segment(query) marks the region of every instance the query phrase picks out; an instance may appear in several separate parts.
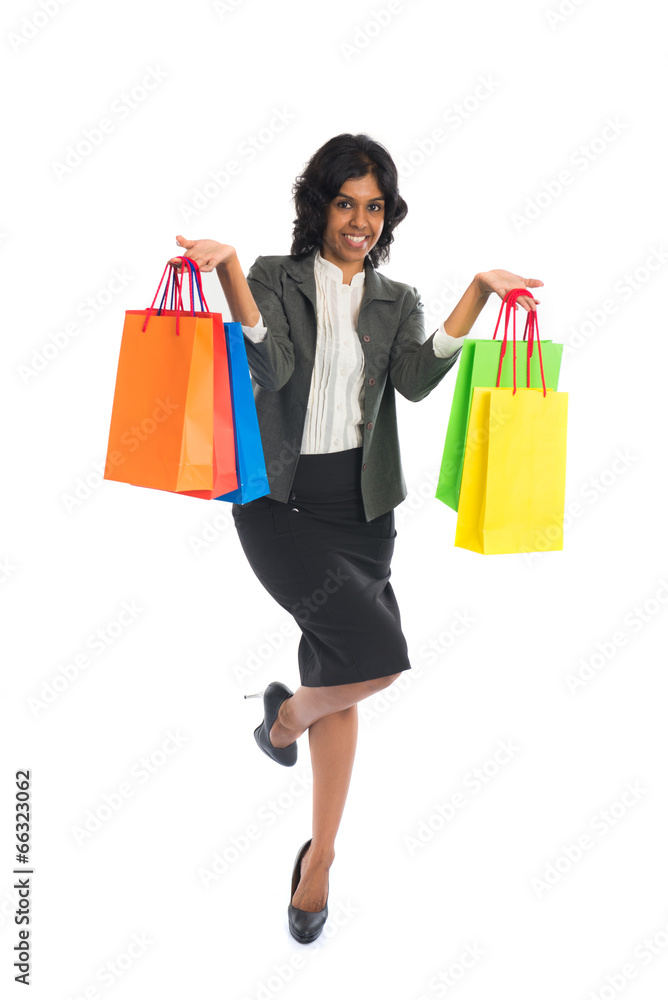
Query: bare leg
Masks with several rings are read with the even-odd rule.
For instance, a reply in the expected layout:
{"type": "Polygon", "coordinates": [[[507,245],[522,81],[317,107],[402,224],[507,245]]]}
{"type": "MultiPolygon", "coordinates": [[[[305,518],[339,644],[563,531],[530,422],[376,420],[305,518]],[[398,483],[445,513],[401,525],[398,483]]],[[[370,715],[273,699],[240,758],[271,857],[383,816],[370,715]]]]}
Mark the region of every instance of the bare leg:
{"type": "Polygon", "coordinates": [[[270,740],[275,746],[286,746],[297,738],[308,728],[314,782],[313,795],[313,829],[312,842],[302,861],[300,881],[292,900],[293,906],[312,912],[322,910],[327,899],[329,870],[334,859],[334,845],[348,792],[356,748],[358,728],[357,702],[390,685],[400,674],[392,674],[372,681],[314,688],[300,686],[292,697],[281,703],[277,719],[271,731],[270,740]]]}
{"type": "Polygon", "coordinates": [[[280,706],[277,718],[270,732],[270,742],[277,747],[284,747],[290,744],[315,722],[325,716],[348,708],[391,684],[400,674],[396,673],[373,680],[341,685],[314,687],[299,686],[293,696],[285,700],[280,706]]]}
{"type": "Polygon", "coordinates": [[[309,728],[309,741],[313,773],[313,828],[312,843],[302,860],[300,881],[291,902],[295,907],[312,912],[322,910],[327,899],[329,869],[334,859],[334,843],[341,819],[349,787],[355,754],[358,728],[357,704],[345,709],[331,713],[315,721],[309,728]]]}

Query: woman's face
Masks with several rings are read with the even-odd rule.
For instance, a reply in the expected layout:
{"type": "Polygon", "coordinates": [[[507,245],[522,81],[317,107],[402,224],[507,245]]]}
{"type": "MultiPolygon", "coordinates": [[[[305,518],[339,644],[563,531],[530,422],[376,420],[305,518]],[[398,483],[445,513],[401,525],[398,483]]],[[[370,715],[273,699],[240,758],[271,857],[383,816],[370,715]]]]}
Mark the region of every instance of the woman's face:
{"type": "Polygon", "coordinates": [[[352,271],[361,271],[364,266],[364,258],[377,242],[382,232],[384,220],[384,198],[373,173],[369,173],[362,177],[347,179],[336,196],[327,206],[326,225],[323,235],[323,257],[350,273],[351,265],[359,264],[352,271]],[[355,240],[349,238],[356,235],[365,238],[355,240]]]}

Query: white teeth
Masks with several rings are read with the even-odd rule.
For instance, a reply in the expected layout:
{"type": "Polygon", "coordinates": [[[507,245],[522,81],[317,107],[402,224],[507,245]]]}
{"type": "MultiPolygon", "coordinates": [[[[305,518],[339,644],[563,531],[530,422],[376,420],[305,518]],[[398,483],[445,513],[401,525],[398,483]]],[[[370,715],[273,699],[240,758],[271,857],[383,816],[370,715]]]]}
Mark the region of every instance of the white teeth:
{"type": "Polygon", "coordinates": [[[368,238],[366,236],[362,236],[358,237],[346,235],[346,238],[354,242],[360,243],[364,241],[364,240],[368,238]]]}

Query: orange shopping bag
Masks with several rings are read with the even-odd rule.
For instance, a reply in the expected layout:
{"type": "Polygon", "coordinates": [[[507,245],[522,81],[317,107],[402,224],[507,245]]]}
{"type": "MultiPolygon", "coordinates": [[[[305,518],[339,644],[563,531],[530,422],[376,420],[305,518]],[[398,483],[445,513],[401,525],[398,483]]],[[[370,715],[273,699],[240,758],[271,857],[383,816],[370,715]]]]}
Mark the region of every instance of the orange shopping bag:
{"type": "MultiPolygon", "coordinates": [[[[213,338],[214,360],[213,385],[214,400],[213,409],[213,454],[212,489],[194,490],[177,490],[187,495],[208,499],[213,499],[237,489],[239,485],[232,396],[232,381],[222,314],[210,312],[203,293],[199,268],[195,262],[188,258],[182,257],[182,268],[187,265],[190,269],[191,307],[193,304],[193,278],[195,282],[201,307],[205,311],[201,314],[210,316],[213,322],[213,338]]],[[[173,277],[174,285],[177,277],[173,277]]]]}
{"type": "MultiPolygon", "coordinates": [[[[166,266],[152,305],[146,310],[130,310],[126,313],[119,359],[108,443],[105,479],[174,492],[205,491],[211,496],[214,486],[214,378],[215,356],[220,360],[220,344],[214,344],[214,324],[212,314],[204,312],[195,313],[192,271],[188,268],[191,284],[191,314],[184,312],[181,291],[183,272],[172,288],[173,309],[164,309],[169,283],[169,277],[159,309],[153,309],[170,264],[166,266]]],[[[232,470],[226,481],[237,485],[234,461],[234,440],[231,413],[229,418],[232,470]]],[[[227,398],[229,402],[229,384],[227,380],[227,398]]]]}

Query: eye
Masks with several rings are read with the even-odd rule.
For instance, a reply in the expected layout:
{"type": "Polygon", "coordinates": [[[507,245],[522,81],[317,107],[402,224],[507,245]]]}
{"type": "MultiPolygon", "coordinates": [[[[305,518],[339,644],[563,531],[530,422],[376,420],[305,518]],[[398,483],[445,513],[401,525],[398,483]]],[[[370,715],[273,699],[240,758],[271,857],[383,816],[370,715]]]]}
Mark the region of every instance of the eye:
{"type": "MultiPolygon", "coordinates": [[[[346,207],[350,207],[350,202],[342,200],[342,201],[337,202],[337,207],[343,208],[346,207]]],[[[379,212],[381,209],[381,205],[377,203],[370,203],[369,207],[377,209],[379,212]]]]}

